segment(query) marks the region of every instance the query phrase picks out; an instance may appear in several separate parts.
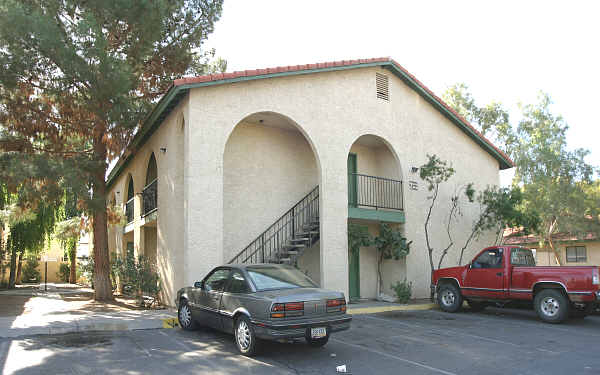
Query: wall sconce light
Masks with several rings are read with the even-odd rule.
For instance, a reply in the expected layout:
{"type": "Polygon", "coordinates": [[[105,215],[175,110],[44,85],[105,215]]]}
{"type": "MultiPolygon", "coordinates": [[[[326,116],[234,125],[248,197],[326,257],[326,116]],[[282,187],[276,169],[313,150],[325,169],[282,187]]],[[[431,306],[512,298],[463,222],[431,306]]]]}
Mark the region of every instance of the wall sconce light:
{"type": "Polygon", "coordinates": [[[412,174],[413,173],[417,173],[419,169],[418,167],[414,167],[414,165],[411,169],[412,174]]]}
{"type": "Polygon", "coordinates": [[[165,147],[161,147],[160,150],[163,154],[166,153],[167,149],[165,147]]]}
{"type": "Polygon", "coordinates": [[[116,191],[117,196],[119,193],[120,195],[120,191],[116,191]]]}

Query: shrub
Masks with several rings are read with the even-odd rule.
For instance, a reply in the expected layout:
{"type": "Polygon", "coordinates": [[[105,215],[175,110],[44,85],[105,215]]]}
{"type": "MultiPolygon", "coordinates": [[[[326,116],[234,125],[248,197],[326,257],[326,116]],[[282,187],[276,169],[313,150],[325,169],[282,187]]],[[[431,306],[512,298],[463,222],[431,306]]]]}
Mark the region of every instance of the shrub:
{"type": "Polygon", "coordinates": [[[132,251],[129,251],[125,259],[116,258],[112,266],[112,270],[113,274],[118,276],[123,286],[123,294],[142,294],[151,296],[157,298],[161,288],[160,277],[151,261],[143,255],[140,255],[136,261],[132,251]]]}
{"type": "Polygon", "coordinates": [[[62,281],[66,283],[69,282],[70,271],[70,267],[69,264],[65,263],[61,263],[59,269],[57,273],[57,277],[62,281]]]}
{"type": "Polygon", "coordinates": [[[32,258],[27,260],[25,265],[23,266],[22,273],[22,279],[25,283],[30,282],[40,282],[41,278],[41,274],[37,269],[39,263],[36,259],[32,258]]]}
{"type": "Polygon", "coordinates": [[[391,287],[394,290],[399,302],[402,303],[406,303],[410,300],[412,293],[412,282],[407,282],[406,278],[404,281],[400,282],[396,282],[396,284],[392,284],[391,287]]]}

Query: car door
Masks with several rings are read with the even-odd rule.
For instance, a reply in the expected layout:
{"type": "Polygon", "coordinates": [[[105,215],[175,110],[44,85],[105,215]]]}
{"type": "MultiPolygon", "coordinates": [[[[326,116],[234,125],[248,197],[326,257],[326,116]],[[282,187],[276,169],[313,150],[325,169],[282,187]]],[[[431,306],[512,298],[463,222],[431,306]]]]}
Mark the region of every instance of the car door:
{"type": "Polygon", "coordinates": [[[233,315],[237,308],[242,308],[249,312],[250,308],[247,305],[249,295],[252,291],[250,286],[246,279],[240,270],[233,269],[230,275],[229,281],[222,295],[220,311],[221,311],[221,317],[222,329],[229,332],[233,332],[233,315]]]}
{"type": "Polygon", "coordinates": [[[217,268],[207,276],[202,283],[201,288],[196,294],[199,320],[200,324],[216,328],[220,328],[221,320],[220,322],[219,312],[222,293],[225,286],[228,280],[231,269],[227,268],[217,268]]]}
{"type": "Polygon", "coordinates": [[[471,264],[467,271],[462,291],[463,295],[475,297],[495,299],[500,299],[504,298],[504,253],[502,248],[487,249],[481,253],[471,264]]]}

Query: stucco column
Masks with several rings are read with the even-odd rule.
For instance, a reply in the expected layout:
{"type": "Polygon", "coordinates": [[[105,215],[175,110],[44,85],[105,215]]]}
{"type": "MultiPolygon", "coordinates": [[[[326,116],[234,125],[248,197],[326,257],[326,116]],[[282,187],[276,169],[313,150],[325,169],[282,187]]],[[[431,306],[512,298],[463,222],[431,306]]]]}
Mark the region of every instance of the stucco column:
{"type": "Polygon", "coordinates": [[[331,290],[343,291],[347,300],[349,296],[347,224],[348,207],[347,198],[347,185],[346,160],[344,156],[338,160],[334,160],[331,165],[323,166],[320,187],[320,278],[322,287],[331,290]]]}
{"type": "MultiPolygon", "coordinates": [[[[196,281],[200,280],[214,267],[223,263],[223,156],[224,147],[221,140],[224,125],[212,122],[210,118],[197,109],[190,108],[189,125],[186,130],[185,149],[184,181],[185,187],[184,196],[185,214],[184,263],[184,285],[192,285],[196,281]]],[[[235,236],[236,232],[225,234],[235,236]]]]}

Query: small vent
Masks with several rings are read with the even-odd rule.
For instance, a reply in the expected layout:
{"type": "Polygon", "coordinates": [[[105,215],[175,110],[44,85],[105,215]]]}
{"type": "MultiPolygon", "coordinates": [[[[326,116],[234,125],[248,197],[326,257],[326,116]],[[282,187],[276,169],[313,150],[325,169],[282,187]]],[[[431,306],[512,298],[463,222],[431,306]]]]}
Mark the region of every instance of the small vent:
{"type": "Polygon", "coordinates": [[[376,73],[376,82],[377,98],[389,101],[389,80],[388,76],[384,75],[385,74],[376,73]]]}

